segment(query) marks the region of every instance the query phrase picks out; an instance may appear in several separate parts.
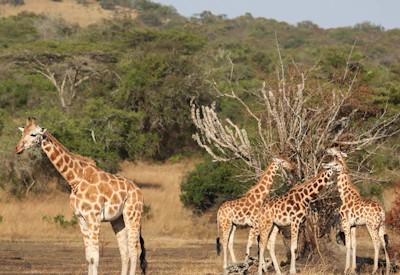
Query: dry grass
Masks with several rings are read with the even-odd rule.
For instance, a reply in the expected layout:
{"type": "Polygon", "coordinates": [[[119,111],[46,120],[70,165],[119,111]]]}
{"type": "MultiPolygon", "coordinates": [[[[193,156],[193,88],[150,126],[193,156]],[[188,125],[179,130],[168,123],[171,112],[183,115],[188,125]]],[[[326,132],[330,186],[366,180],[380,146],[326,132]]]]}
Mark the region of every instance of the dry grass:
{"type": "Polygon", "coordinates": [[[16,15],[22,12],[28,12],[38,14],[44,14],[50,17],[61,18],[70,23],[77,24],[83,27],[103,21],[105,19],[110,19],[115,16],[121,15],[125,16],[129,16],[133,18],[137,15],[135,11],[119,8],[116,12],[104,9],[99,5],[97,1],[90,1],[90,4],[86,5],[77,4],[76,0],[64,0],[61,2],[46,0],[25,0],[25,4],[20,6],[6,5],[0,5],[0,16],[11,16],[16,15]]]}
{"type": "Polygon", "coordinates": [[[186,160],[179,163],[173,163],[150,165],[143,163],[132,164],[127,162],[122,164],[122,169],[121,174],[141,184],[145,199],[145,204],[151,206],[150,218],[146,219],[143,227],[143,231],[152,236],[165,237],[178,237],[181,239],[185,239],[189,238],[194,240],[214,238],[216,231],[216,224],[210,222],[208,217],[198,217],[192,214],[190,210],[184,208],[179,198],[180,192],[180,184],[183,178],[188,171],[194,168],[195,161],[190,160],[186,160]]]}
{"type": "MultiPolygon", "coordinates": [[[[159,164],[131,163],[127,162],[122,164],[121,174],[141,184],[145,199],[145,203],[151,207],[149,217],[144,220],[143,231],[145,237],[154,240],[156,245],[166,245],[170,244],[175,246],[186,245],[188,240],[192,242],[215,238],[216,226],[214,222],[210,223],[209,218],[194,216],[190,210],[184,208],[179,200],[180,188],[180,183],[187,172],[194,167],[194,161],[188,160],[179,163],[159,164]]],[[[69,220],[72,216],[72,211],[69,206],[69,195],[54,190],[51,194],[38,196],[22,200],[15,199],[3,193],[0,194],[0,215],[4,218],[0,226],[0,239],[7,240],[24,240],[28,239],[41,240],[45,239],[51,240],[74,239],[80,241],[81,237],[78,228],[63,229],[43,220],[43,216],[50,216],[63,215],[69,220]]],[[[102,225],[102,233],[105,242],[114,242],[114,237],[109,225],[106,223],[102,225]]],[[[50,186],[51,190],[55,188],[50,186]]]]}

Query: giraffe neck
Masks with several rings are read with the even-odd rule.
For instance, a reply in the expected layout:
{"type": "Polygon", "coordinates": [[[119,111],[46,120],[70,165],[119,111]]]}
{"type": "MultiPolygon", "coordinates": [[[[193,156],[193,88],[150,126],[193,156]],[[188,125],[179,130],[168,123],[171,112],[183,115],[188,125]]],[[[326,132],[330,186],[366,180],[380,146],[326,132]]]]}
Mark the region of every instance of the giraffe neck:
{"type": "Polygon", "coordinates": [[[92,164],[89,160],[83,157],[76,155],[72,153],[65,147],[52,135],[46,131],[43,137],[41,144],[42,149],[45,153],[50,161],[57,170],[69,184],[72,190],[75,190],[77,185],[80,181],[83,175],[83,167],[92,164]]]}
{"type": "Polygon", "coordinates": [[[337,181],[338,190],[342,201],[345,202],[349,196],[353,198],[356,197],[360,197],[359,193],[353,184],[352,185],[351,179],[346,161],[344,160],[342,156],[338,155],[340,156],[336,156],[337,160],[342,166],[342,171],[339,173],[337,181]]]}
{"type": "Polygon", "coordinates": [[[268,195],[272,187],[274,177],[277,173],[279,166],[273,162],[274,163],[271,163],[267,169],[262,175],[256,185],[250,189],[247,193],[247,195],[257,194],[256,199],[256,203],[260,203],[262,204],[268,195]]]}
{"type": "Polygon", "coordinates": [[[311,201],[315,200],[317,197],[319,193],[323,188],[324,186],[328,185],[330,181],[333,174],[333,170],[329,169],[321,172],[315,177],[304,184],[304,188],[301,189],[307,189],[307,192],[311,201]]]}
{"type": "Polygon", "coordinates": [[[358,191],[352,183],[351,180],[349,173],[347,171],[343,171],[338,175],[337,182],[338,189],[342,202],[346,202],[350,197],[353,199],[357,197],[358,197],[359,199],[360,195],[358,191]]]}

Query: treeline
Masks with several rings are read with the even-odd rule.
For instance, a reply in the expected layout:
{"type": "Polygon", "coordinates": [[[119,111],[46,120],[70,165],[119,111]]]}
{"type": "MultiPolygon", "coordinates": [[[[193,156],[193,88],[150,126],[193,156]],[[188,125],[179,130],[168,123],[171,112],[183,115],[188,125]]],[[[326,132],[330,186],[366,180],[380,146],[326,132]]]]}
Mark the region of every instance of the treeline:
{"type": "MultiPolygon", "coordinates": [[[[85,28],[80,27],[43,16],[25,14],[0,19],[0,143],[1,161],[7,165],[0,173],[0,185],[17,193],[25,192],[33,180],[37,180],[31,191],[44,190],[38,182],[45,183],[54,173],[44,159],[40,165],[49,168],[44,180],[42,170],[27,170],[25,157],[15,158],[13,149],[19,137],[16,128],[22,125],[27,116],[37,116],[40,125],[47,128],[70,150],[95,159],[103,169],[116,172],[120,161],[142,159],[165,160],[174,156],[201,152],[191,137],[194,130],[190,117],[189,102],[193,100],[202,104],[210,104],[217,99],[212,83],[218,83],[219,87],[226,88],[233,83],[238,91],[260,88],[261,81],[275,77],[277,63],[277,39],[286,65],[294,62],[303,68],[317,68],[317,79],[341,87],[344,70],[358,70],[357,87],[359,92],[349,108],[362,108],[366,114],[378,114],[387,105],[391,113],[399,111],[400,97],[400,30],[385,31],[382,27],[364,23],[351,27],[325,30],[310,22],[302,22],[296,26],[263,18],[256,18],[249,14],[232,19],[206,11],[190,18],[181,17],[174,8],[146,1],[99,1],[113,5],[131,5],[139,11],[137,19],[118,18],[85,28]],[[351,60],[348,55],[353,47],[351,60]]],[[[221,100],[216,107],[226,116],[245,124],[248,118],[233,101],[221,100]]],[[[391,152],[383,161],[390,166],[396,166],[395,152],[391,152]]],[[[235,187],[233,192],[238,194],[241,189],[235,187]]],[[[380,160],[376,164],[387,167],[380,160]]],[[[232,193],[228,187],[226,193],[232,193]]]]}

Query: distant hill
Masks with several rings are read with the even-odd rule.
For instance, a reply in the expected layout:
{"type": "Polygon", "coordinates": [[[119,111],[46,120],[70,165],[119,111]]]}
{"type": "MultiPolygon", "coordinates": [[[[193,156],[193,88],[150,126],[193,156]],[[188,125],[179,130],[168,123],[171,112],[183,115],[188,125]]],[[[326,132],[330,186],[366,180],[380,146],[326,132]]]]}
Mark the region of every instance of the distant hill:
{"type": "Polygon", "coordinates": [[[75,0],[51,1],[53,0],[24,0],[25,4],[16,6],[8,4],[0,4],[0,16],[2,17],[15,15],[26,12],[37,14],[43,14],[49,17],[61,18],[70,23],[77,24],[82,27],[84,27],[96,23],[105,19],[110,19],[113,17],[120,15],[135,17],[137,13],[133,10],[119,7],[114,10],[109,10],[103,9],[97,1],[92,0],[86,1],[89,4],[80,4],[75,0]]]}

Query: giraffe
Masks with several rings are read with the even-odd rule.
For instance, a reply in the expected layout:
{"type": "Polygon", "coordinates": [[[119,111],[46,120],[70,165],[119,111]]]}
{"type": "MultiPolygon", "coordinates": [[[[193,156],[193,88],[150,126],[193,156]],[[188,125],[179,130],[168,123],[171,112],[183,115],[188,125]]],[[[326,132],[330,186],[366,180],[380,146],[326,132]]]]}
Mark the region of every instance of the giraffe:
{"type": "Polygon", "coordinates": [[[375,249],[374,260],[373,273],[376,273],[378,266],[378,261],[380,246],[381,244],[384,250],[386,261],[386,274],[390,273],[390,262],[386,247],[387,237],[385,233],[385,212],[382,206],[377,202],[362,198],[354,185],[352,184],[347,165],[344,159],[347,155],[335,148],[328,148],[327,153],[333,156],[335,160],[330,165],[335,165],[339,167],[339,173],[337,179],[337,184],[342,204],[339,210],[341,218],[341,225],[345,235],[346,255],[346,263],[344,273],[355,272],[356,266],[356,226],[366,225],[368,231],[371,237],[375,249]],[[352,255],[351,268],[350,265],[351,252],[352,255]]]}
{"type": "Polygon", "coordinates": [[[146,265],[144,241],[141,234],[141,218],[143,210],[143,196],[141,190],[131,181],[119,176],[107,173],[98,168],[92,160],[72,153],[57,140],[49,131],[37,125],[35,118],[28,118],[26,126],[20,129],[22,136],[16,147],[16,153],[21,154],[24,150],[39,145],[50,161],[71,187],[70,205],[78,219],[85,247],[86,260],[88,264],[88,275],[94,275],[98,274],[99,256],[99,244],[100,222],[105,221],[110,222],[116,235],[121,256],[122,267],[121,274],[128,274],[129,264],[130,262],[130,275],[135,274],[139,242],[141,247],[140,264],[143,274],[146,270],[146,265]]]}
{"type": "MultiPolygon", "coordinates": [[[[218,234],[222,232],[222,242],[224,257],[223,267],[225,271],[227,267],[227,251],[228,247],[233,262],[236,262],[236,258],[234,254],[233,247],[234,235],[237,225],[243,225],[252,226],[251,219],[252,216],[256,216],[257,212],[270,192],[273,182],[273,178],[281,167],[290,171],[294,169],[294,166],[287,160],[279,158],[273,158],[272,162],[261,176],[257,184],[250,189],[244,196],[236,200],[224,202],[217,211],[217,224],[218,234]]],[[[250,254],[250,250],[254,238],[259,234],[251,227],[246,250],[246,259],[250,254]]],[[[220,254],[220,239],[218,235],[217,240],[217,253],[220,254]]]]}
{"type": "Polygon", "coordinates": [[[330,168],[321,172],[317,176],[291,188],[285,195],[265,202],[260,209],[259,214],[253,222],[259,233],[259,261],[258,274],[262,275],[264,264],[264,249],[268,240],[267,249],[269,250],[274,267],[277,274],[281,274],[280,268],[275,255],[275,241],[280,226],[291,226],[291,253],[290,274],[296,274],[295,262],[296,258],[295,254],[297,247],[298,232],[301,224],[309,212],[311,202],[315,200],[324,186],[332,184],[331,178],[334,173],[334,169],[330,168]]]}

